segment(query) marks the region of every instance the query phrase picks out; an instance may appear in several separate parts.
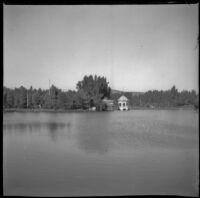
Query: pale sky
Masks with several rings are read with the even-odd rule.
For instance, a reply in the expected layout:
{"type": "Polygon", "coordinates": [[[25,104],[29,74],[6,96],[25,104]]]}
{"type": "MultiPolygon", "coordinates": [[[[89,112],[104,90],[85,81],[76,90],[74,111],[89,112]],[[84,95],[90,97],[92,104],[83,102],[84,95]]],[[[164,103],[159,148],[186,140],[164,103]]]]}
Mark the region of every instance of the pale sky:
{"type": "Polygon", "coordinates": [[[95,74],[106,77],[110,84],[111,88],[126,91],[168,90],[175,84],[179,91],[195,89],[198,92],[198,53],[199,49],[198,42],[198,4],[192,5],[100,5],[96,6],[88,5],[44,6],[4,5],[4,30],[3,34],[4,60],[4,85],[8,87],[18,87],[22,85],[28,88],[32,85],[35,88],[47,89],[49,85],[49,81],[59,88],[66,90],[76,88],[76,83],[83,78],[84,75],[95,74]]]}

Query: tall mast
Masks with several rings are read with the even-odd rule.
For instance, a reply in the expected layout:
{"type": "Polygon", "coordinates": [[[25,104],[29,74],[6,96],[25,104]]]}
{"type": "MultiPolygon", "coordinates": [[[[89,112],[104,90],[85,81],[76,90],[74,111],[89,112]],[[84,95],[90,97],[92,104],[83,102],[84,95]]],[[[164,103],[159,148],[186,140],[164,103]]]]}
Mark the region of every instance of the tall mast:
{"type": "Polygon", "coordinates": [[[49,79],[49,90],[50,102],[50,109],[52,104],[51,92],[50,87],[51,83],[49,79]]]}
{"type": "Polygon", "coordinates": [[[27,109],[28,107],[28,89],[27,91],[27,109]]]}

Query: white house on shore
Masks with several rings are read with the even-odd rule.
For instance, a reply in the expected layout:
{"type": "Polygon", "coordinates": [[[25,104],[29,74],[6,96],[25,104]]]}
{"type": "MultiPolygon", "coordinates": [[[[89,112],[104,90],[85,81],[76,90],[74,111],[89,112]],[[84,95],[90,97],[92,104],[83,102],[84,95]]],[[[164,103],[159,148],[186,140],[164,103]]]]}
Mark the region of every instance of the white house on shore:
{"type": "Polygon", "coordinates": [[[121,96],[118,100],[118,109],[122,111],[125,110],[129,110],[128,105],[128,101],[127,97],[123,96],[121,96]]]}

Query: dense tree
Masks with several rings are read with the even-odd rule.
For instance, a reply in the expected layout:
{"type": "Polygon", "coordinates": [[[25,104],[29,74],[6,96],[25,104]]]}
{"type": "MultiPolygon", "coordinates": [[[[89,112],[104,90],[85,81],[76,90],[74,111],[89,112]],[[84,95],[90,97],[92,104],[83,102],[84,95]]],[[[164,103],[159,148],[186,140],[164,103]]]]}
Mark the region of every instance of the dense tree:
{"type": "Polygon", "coordinates": [[[83,80],[78,82],[76,87],[80,98],[85,101],[87,99],[90,104],[90,106],[96,104],[98,104],[100,100],[104,97],[110,98],[111,90],[111,88],[107,85],[109,84],[106,79],[107,78],[94,75],[96,76],[89,75],[91,76],[84,76],[83,80]],[[90,103],[91,99],[94,102],[90,103]]]}
{"type": "Polygon", "coordinates": [[[43,105],[43,107],[49,109],[53,108],[52,107],[51,102],[51,97],[49,91],[46,91],[44,94],[43,102],[44,100],[43,105]]]}
{"type": "Polygon", "coordinates": [[[13,106],[14,104],[14,99],[13,94],[11,90],[8,90],[6,94],[6,98],[7,104],[5,105],[9,108],[13,106]]]}
{"type": "Polygon", "coordinates": [[[57,109],[58,107],[58,96],[60,91],[56,86],[52,85],[50,89],[50,93],[51,103],[51,108],[57,109]]]}
{"type": "Polygon", "coordinates": [[[66,94],[60,91],[58,94],[57,105],[58,107],[62,109],[66,109],[66,94]]]}
{"type": "Polygon", "coordinates": [[[19,106],[20,104],[20,108],[27,108],[27,89],[24,87],[22,85],[19,89],[20,95],[19,101],[20,103],[19,106]]]}

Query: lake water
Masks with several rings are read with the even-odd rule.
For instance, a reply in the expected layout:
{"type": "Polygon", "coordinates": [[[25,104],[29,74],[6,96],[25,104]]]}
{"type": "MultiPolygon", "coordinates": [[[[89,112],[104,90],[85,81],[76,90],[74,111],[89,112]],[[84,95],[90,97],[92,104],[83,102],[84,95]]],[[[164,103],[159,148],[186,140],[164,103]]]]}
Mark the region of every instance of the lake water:
{"type": "Polygon", "coordinates": [[[21,113],[3,113],[3,187],[4,195],[62,196],[116,195],[175,195],[198,196],[199,172],[199,134],[198,130],[199,126],[198,120],[199,114],[191,110],[134,110],[125,112],[116,111],[112,112],[50,113],[39,112],[21,113]]]}

